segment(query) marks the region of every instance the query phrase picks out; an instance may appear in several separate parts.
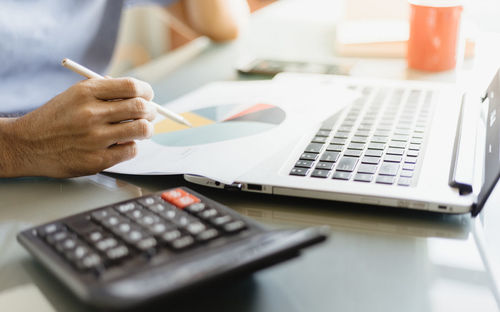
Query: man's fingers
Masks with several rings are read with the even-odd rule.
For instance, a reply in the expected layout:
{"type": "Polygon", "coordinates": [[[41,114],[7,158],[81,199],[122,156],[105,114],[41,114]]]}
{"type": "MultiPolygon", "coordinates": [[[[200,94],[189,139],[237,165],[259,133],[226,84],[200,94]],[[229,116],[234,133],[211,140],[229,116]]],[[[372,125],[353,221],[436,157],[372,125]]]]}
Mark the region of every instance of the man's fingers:
{"type": "Polygon", "coordinates": [[[157,110],[155,106],[141,97],[137,97],[124,100],[114,101],[110,101],[102,102],[103,108],[104,106],[106,112],[105,121],[111,123],[115,123],[126,120],[145,119],[149,121],[153,121],[156,117],[157,110]]]}
{"type": "Polygon", "coordinates": [[[143,98],[149,101],[153,98],[154,94],[152,88],[148,83],[132,78],[112,78],[108,79],[89,79],[83,82],[88,84],[93,95],[97,98],[103,100],[125,99],[137,97],[143,98]]]}
{"type": "Polygon", "coordinates": [[[137,146],[135,142],[126,142],[128,143],[114,145],[109,147],[105,152],[105,157],[103,157],[102,170],[111,167],[116,164],[133,158],[137,155],[137,146]]]}
{"type": "Polygon", "coordinates": [[[103,133],[105,137],[103,140],[103,145],[109,146],[116,143],[131,142],[129,141],[146,139],[150,138],[153,134],[153,126],[150,122],[145,119],[138,119],[129,122],[125,122],[116,124],[112,124],[106,127],[103,133]]]}

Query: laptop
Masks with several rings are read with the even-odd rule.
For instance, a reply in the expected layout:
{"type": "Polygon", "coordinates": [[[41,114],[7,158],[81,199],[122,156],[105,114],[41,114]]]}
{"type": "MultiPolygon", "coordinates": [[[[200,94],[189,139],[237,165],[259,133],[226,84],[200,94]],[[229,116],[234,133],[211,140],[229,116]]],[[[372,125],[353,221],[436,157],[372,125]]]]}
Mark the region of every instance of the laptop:
{"type": "Polygon", "coordinates": [[[495,95],[500,93],[500,75],[498,71],[489,86],[482,91],[460,92],[455,84],[414,81],[397,81],[328,75],[283,73],[277,76],[277,81],[290,79],[301,80],[305,83],[340,85],[357,92],[360,96],[343,110],[326,118],[312,129],[304,129],[304,134],[293,143],[264,161],[229,185],[212,179],[194,175],[185,175],[185,180],[207,186],[243,191],[397,207],[455,214],[467,213],[478,214],[499,178],[500,166],[499,159],[500,131],[496,116],[500,101],[495,95]]]}

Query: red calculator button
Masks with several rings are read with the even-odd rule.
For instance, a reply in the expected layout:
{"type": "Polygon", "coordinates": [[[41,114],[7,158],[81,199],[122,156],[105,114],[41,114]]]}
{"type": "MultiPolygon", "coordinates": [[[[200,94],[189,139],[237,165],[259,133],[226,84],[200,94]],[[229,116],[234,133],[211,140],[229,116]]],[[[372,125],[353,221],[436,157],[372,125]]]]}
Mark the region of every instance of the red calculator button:
{"type": "Polygon", "coordinates": [[[200,202],[200,199],[191,194],[188,193],[181,189],[176,189],[162,193],[161,197],[165,200],[173,204],[179,208],[182,209],[195,203],[200,202]]]}

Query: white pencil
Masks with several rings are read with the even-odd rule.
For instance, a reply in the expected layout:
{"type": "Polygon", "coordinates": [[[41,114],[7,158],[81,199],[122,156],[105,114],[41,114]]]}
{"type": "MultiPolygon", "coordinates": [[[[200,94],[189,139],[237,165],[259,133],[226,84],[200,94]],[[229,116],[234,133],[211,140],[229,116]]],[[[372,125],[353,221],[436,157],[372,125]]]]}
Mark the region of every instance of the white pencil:
{"type": "MultiPolygon", "coordinates": [[[[63,66],[87,78],[104,78],[104,77],[81,65],[67,58],[62,60],[62,66],[63,66]]],[[[179,115],[163,107],[156,103],[151,101],[151,102],[156,108],[159,113],[172,120],[190,127],[192,126],[186,119],[179,115]]]]}

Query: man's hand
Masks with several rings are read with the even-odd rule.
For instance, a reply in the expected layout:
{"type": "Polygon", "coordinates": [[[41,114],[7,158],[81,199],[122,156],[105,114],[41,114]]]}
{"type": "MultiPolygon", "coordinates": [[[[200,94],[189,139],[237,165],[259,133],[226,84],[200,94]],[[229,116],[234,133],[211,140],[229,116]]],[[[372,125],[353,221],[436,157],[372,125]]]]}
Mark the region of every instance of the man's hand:
{"type": "Polygon", "coordinates": [[[149,102],[153,97],[153,92],[149,84],[130,78],[119,78],[117,79],[90,79],[79,82],[60,94],[38,109],[17,119],[0,119],[0,171],[0,175],[5,177],[28,176],[70,177],[97,173],[120,162],[133,158],[138,151],[134,140],[151,138],[153,132],[152,123],[156,115],[155,107],[149,102]]]}

